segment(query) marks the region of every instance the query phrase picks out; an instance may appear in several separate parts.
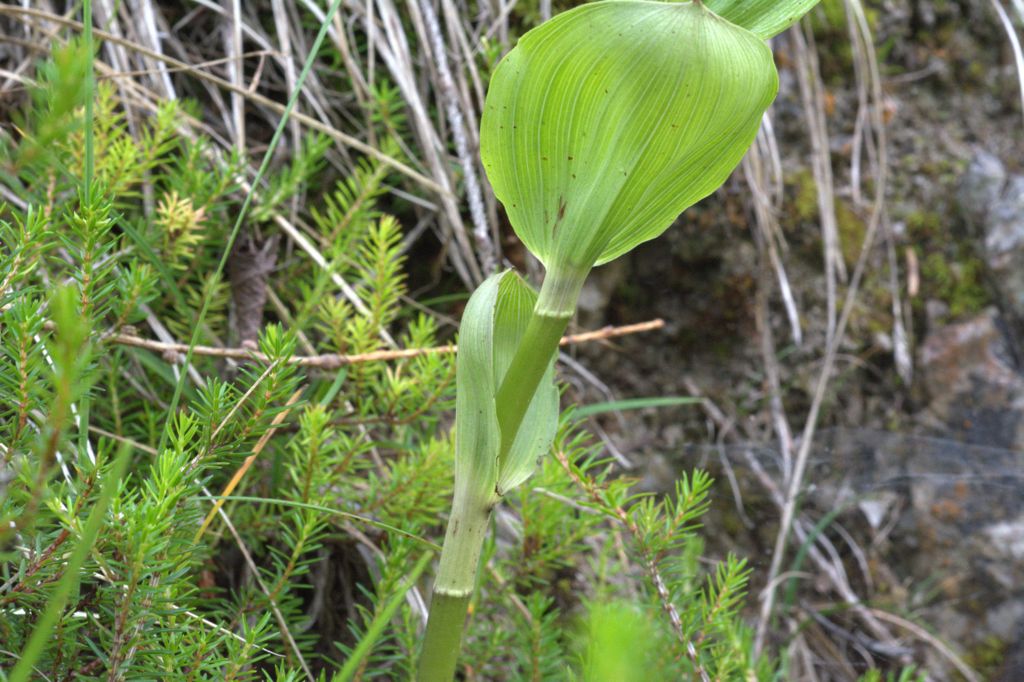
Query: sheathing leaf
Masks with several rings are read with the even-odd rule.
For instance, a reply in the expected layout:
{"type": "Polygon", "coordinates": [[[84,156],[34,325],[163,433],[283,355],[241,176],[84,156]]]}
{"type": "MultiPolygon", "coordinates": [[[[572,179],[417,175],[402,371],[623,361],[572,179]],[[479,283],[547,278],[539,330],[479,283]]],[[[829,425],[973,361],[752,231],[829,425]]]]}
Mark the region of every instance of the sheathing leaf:
{"type": "Polygon", "coordinates": [[[455,447],[455,497],[464,499],[470,494],[490,497],[497,474],[497,453],[500,443],[500,436],[495,405],[496,388],[493,368],[494,346],[494,313],[496,308],[500,282],[506,273],[494,274],[482,283],[472,295],[464,311],[461,323],[457,357],[455,447]]]}
{"type": "Polygon", "coordinates": [[[490,276],[472,295],[463,315],[457,361],[456,433],[456,495],[488,496],[501,495],[530,477],[537,461],[550,447],[557,427],[558,395],[553,380],[553,368],[549,368],[531,402],[512,447],[499,472],[498,458],[501,439],[495,397],[528,324],[536,299],[536,293],[514,272],[508,271],[490,276]]]}
{"type": "MultiPolygon", "coordinates": [[[[558,412],[558,392],[553,379],[553,358],[533,397],[517,433],[510,451],[502,463],[497,484],[497,491],[502,495],[519,485],[531,476],[539,459],[548,452],[557,430],[558,412]]],[[[536,293],[514,272],[502,279],[496,315],[494,367],[497,387],[504,380],[529,321],[537,299],[536,293]]]]}

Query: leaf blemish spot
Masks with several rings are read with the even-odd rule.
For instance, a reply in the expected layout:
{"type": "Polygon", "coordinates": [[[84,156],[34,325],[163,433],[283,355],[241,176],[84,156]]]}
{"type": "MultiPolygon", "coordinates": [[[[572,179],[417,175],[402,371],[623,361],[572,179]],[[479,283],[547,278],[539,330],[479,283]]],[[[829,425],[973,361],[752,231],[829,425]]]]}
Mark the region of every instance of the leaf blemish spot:
{"type": "MultiPolygon", "coordinates": [[[[558,227],[565,217],[566,207],[566,201],[564,196],[560,196],[557,212],[557,216],[552,226],[551,230],[552,238],[555,238],[558,227]]],[[[545,216],[546,218],[546,211],[545,216]]]]}

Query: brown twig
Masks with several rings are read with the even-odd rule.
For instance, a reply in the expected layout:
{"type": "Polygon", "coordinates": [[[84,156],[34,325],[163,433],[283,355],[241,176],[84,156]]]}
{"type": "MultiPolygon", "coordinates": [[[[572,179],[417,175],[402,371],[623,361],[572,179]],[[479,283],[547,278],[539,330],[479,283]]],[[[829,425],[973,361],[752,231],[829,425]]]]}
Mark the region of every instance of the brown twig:
{"type": "MultiPolygon", "coordinates": [[[[432,347],[377,351],[351,355],[337,354],[326,354],[311,356],[293,356],[287,360],[287,364],[328,370],[354,364],[396,360],[441,353],[453,353],[457,351],[456,345],[445,345],[432,347]]],[[[563,337],[559,343],[563,346],[598,341],[662,329],[666,323],[661,318],[645,322],[617,327],[610,326],[597,330],[563,337]]],[[[130,334],[116,334],[106,338],[108,342],[145,349],[163,354],[187,353],[188,344],[159,342],[130,334]]],[[[193,350],[194,355],[255,361],[271,362],[265,354],[241,348],[223,348],[197,345],[193,350]]]]}

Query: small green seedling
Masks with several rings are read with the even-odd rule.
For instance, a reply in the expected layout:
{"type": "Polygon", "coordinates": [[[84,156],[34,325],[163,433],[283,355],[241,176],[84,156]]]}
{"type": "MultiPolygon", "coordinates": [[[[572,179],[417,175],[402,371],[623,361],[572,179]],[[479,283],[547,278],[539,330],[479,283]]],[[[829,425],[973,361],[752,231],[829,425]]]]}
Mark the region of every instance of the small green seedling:
{"type": "Polygon", "coordinates": [[[610,0],[575,8],[528,32],[500,63],[491,80],[481,123],[481,155],[487,175],[519,238],[547,270],[538,296],[512,271],[492,275],[471,297],[463,318],[457,363],[455,494],[434,591],[419,670],[420,682],[451,681],[491,511],[507,491],[526,480],[551,445],[559,412],[552,367],[559,340],[575,310],[579,293],[590,270],[661,234],[687,208],[715,191],[731,174],[755,138],[765,111],[777,93],[778,79],[771,52],[764,41],[800,18],[817,0],[714,0],[672,3],[637,0],[610,0]]]}

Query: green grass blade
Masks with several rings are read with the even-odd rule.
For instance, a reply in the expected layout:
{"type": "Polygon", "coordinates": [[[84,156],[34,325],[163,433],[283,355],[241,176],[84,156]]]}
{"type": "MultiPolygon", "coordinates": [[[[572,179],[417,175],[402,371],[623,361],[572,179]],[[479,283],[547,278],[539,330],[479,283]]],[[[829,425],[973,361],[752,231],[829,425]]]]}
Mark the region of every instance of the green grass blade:
{"type": "Polygon", "coordinates": [[[382,634],[403,601],[407,592],[414,585],[433,557],[434,552],[427,552],[419,560],[407,578],[388,600],[385,606],[379,611],[375,615],[364,635],[360,640],[340,671],[332,678],[332,682],[346,682],[354,677],[363,661],[382,634]]]}
{"type": "Polygon", "coordinates": [[[658,408],[700,404],[701,398],[683,396],[666,396],[662,397],[646,397],[598,403],[578,407],[573,410],[574,417],[582,418],[612,412],[636,410],[648,408],[658,408]]]}
{"type": "Polygon", "coordinates": [[[91,0],[83,0],[83,35],[85,42],[88,62],[84,119],[84,164],[83,191],[84,205],[91,206],[92,181],[94,172],[94,108],[95,86],[94,67],[95,53],[93,37],[92,14],[91,0]]]}
{"type": "MultiPolygon", "coordinates": [[[[338,516],[352,520],[406,537],[432,550],[441,551],[440,546],[411,533],[385,523],[363,516],[319,505],[282,499],[247,496],[225,496],[224,499],[228,501],[237,501],[254,502],[306,509],[329,515],[338,516]]],[[[215,500],[220,498],[208,497],[203,499],[215,500]]]]}

